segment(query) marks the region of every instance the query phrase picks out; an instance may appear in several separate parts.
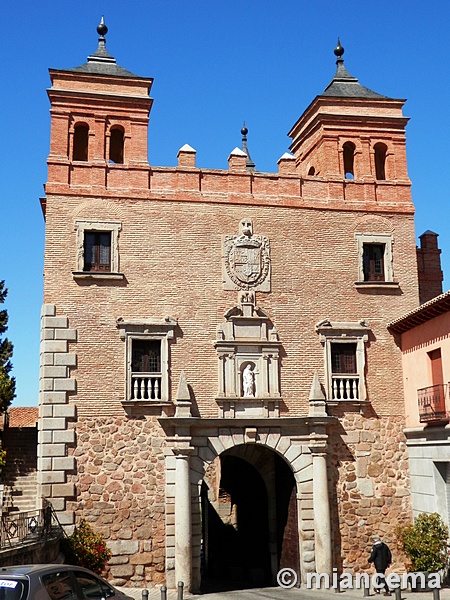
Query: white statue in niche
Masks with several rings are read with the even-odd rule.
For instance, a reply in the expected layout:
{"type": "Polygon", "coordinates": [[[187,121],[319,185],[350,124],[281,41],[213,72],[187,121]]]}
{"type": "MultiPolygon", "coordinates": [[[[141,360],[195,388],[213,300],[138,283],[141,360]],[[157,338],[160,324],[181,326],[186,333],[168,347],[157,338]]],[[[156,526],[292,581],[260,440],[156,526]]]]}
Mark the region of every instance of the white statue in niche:
{"type": "Polygon", "coordinates": [[[252,364],[248,364],[243,371],[242,376],[243,397],[254,397],[255,393],[255,378],[252,364]]]}

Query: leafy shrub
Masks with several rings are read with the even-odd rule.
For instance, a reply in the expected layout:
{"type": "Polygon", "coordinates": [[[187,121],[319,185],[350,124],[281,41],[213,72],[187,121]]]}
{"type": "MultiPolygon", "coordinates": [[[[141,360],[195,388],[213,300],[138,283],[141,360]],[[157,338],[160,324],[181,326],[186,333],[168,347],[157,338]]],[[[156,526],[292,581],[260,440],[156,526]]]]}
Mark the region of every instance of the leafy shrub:
{"type": "Polygon", "coordinates": [[[91,526],[83,519],[77,528],[76,526],[72,535],[61,540],[61,550],[65,555],[67,563],[87,568],[100,575],[104,570],[108,561],[112,555],[111,551],[109,550],[101,533],[95,533],[91,526]]]}
{"type": "Polygon", "coordinates": [[[395,533],[399,542],[400,548],[404,551],[410,562],[408,566],[409,570],[414,571],[421,571],[436,572],[445,567],[448,561],[447,546],[449,531],[438,513],[428,514],[422,513],[415,519],[414,523],[404,526],[399,526],[395,529],[395,533]]]}
{"type": "Polygon", "coordinates": [[[4,467],[6,464],[6,450],[0,448],[0,468],[4,467]]]}

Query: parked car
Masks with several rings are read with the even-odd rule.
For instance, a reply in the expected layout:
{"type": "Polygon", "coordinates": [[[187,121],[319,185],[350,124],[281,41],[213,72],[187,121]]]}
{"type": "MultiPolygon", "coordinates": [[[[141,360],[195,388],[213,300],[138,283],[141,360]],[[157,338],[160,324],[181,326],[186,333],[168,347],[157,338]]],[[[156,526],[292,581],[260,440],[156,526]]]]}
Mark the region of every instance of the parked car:
{"type": "Polygon", "coordinates": [[[125,595],[99,576],[84,568],[60,564],[45,564],[43,565],[23,565],[0,568],[0,600],[105,600],[109,599],[116,600],[132,600],[130,596],[125,595]]]}

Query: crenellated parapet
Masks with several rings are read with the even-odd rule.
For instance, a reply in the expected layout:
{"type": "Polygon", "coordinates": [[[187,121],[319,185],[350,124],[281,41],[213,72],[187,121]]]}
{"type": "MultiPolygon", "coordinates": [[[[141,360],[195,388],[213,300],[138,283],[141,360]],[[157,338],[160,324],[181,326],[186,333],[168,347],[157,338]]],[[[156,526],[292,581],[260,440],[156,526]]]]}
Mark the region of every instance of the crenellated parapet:
{"type": "MultiPolygon", "coordinates": [[[[278,173],[249,172],[233,162],[228,170],[199,169],[193,166],[162,167],[122,164],[95,164],[83,163],[77,164],[54,162],[49,158],[49,179],[46,185],[46,194],[64,195],[91,196],[94,189],[104,197],[116,198],[119,192],[123,197],[132,198],[184,202],[257,204],[263,206],[278,206],[344,210],[369,210],[409,213],[414,212],[409,181],[348,180],[337,177],[300,177],[295,170],[295,162],[293,158],[279,162],[278,173]]],[[[195,154],[190,153],[190,160],[195,162],[195,154]]]]}

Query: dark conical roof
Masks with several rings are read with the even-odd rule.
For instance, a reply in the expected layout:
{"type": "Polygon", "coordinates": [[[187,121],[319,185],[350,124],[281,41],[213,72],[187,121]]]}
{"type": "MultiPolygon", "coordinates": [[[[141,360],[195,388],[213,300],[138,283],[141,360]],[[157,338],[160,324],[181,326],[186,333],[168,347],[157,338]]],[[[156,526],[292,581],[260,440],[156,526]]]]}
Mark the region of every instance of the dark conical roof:
{"type": "Polygon", "coordinates": [[[338,44],[334,51],[335,55],[338,57],[336,62],[337,68],[336,72],[332,80],[325,90],[321,95],[329,97],[371,98],[387,98],[389,97],[377,93],[361,85],[356,77],[352,76],[347,70],[344,65],[344,61],[342,57],[344,50],[338,38],[338,44]]]}
{"type": "Polygon", "coordinates": [[[97,31],[99,35],[98,42],[98,48],[92,55],[88,56],[88,62],[80,66],[67,70],[74,72],[102,75],[124,77],[138,77],[138,76],[116,64],[116,60],[106,49],[106,41],[105,36],[108,30],[104,22],[103,16],[97,28],[97,31]]]}

